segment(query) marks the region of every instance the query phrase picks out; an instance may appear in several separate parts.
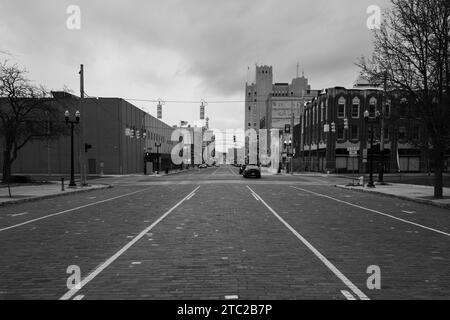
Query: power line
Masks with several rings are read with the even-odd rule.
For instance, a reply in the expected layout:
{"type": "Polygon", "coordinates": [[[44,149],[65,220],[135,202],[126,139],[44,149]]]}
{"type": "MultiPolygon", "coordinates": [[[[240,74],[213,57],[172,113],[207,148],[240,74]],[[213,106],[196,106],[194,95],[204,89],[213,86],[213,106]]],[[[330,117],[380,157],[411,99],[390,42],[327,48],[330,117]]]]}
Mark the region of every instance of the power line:
{"type": "MultiPolygon", "coordinates": [[[[201,99],[197,101],[190,100],[161,100],[166,103],[183,104],[200,104],[202,103],[201,99]]],[[[244,103],[247,101],[241,100],[243,101],[237,100],[212,100],[214,101],[207,100],[202,102],[204,102],[207,101],[209,105],[210,104],[217,104],[238,103],[244,103]]],[[[159,101],[160,100],[150,99],[141,99],[127,98],[123,98],[124,100],[138,102],[147,102],[158,103],[159,101]]]]}

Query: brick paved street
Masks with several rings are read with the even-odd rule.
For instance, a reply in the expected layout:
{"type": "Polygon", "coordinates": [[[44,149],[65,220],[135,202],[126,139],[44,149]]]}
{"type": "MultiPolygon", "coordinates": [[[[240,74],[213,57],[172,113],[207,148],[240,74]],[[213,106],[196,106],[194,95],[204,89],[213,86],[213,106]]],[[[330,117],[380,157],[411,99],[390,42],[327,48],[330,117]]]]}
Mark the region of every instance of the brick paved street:
{"type": "Polygon", "coordinates": [[[336,188],[337,178],[304,176],[264,176],[261,180],[247,180],[238,175],[237,168],[223,165],[219,168],[198,169],[163,177],[128,176],[101,179],[102,183],[112,184],[114,188],[21,204],[0,208],[0,299],[222,299],[236,294],[240,299],[406,299],[450,299],[450,210],[372,194],[336,188]],[[370,290],[367,286],[367,267],[376,265],[381,269],[381,290],[370,290]],[[80,266],[82,286],[68,290],[66,269],[72,265],[80,266]]]}

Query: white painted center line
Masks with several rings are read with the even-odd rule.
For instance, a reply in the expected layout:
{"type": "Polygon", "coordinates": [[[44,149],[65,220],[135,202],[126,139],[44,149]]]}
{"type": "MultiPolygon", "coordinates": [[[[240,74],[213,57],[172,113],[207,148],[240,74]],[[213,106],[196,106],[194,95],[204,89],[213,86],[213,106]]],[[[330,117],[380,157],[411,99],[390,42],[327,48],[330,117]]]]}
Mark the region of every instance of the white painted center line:
{"type": "Polygon", "coordinates": [[[194,197],[196,193],[195,192],[191,194],[186,200],[190,200],[194,197]]]}
{"type": "Polygon", "coordinates": [[[79,285],[73,288],[63,295],[59,300],[67,300],[74,296],[75,294],[96,277],[137,242],[141,239],[147,234],[157,225],[176,209],[183,203],[187,200],[187,198],[197,191],[201,187],[199,186],[180,201],[174,206],[165,213],[152,224],[144,230],[132,240],[123,247],[107,260],[99,266],[80,282],[79,285]]]}
{"type": "Polygon", "coordinates": [[[292,186],[291,187],[291,188],[306,192],[317,196],[326,198],[351,206],[371,212],[391,218],[402,222],[416,226],[421,228],[441,234],[446,236],[450,236],[450,234],[439,230],[422,225],[417,223],[400,218],[375,210],[361,206],[345,201],[338,199],[322,194],[311,191],[304,189],[292,186]]]}
{"type": "Polygon", "coordinates": [[[77,296],[72,299],[74,300],[81,300],[86,296],[82,295],[77,295],[77,296]]]}
{"type": "Polygon", "coordinates": [[[226,295],[225,298],[225,300],[237,300],[239,299],[238,295],[226,295]]]}
{"type": "Polygon", "coordinates": [[[331,271],[355,294],[362,300],[371,300],[355,285],[340,271],[324,256],[311,244],[290,225],[279,215],[255,192],[248,186],[246,187],[259,198],[260,202],[264,204],[280,222],[288,228],[306,247],[312,251],[317,258],[331,271]]]}
{"type": "Polygon", "coordinates": [[[46,219],[66,213],[79,210],[82,209],[99,204],[111,201],[125,197],[144,192],[150,189],[151,188],[147,188],[138,191],[111,198],[104,200],[92,203],[74,208],[55,213],[47,215],[34,219],[26,221],[25,222],[14,225],[0,229],[0,232],[2,232],[16,228],[35,222],[46,219]]]}
{"type": "Polygon", "coordinates": [[[259,200],[259,199],[256,194],[252,193],[252,195],[258,202],[259,200]]]}
{"type": "Polygon", "coordinates": [[[347,300],[356,300],[356,298],[349,292],[345,290],[341,290],[341,292],[347,300]]]}

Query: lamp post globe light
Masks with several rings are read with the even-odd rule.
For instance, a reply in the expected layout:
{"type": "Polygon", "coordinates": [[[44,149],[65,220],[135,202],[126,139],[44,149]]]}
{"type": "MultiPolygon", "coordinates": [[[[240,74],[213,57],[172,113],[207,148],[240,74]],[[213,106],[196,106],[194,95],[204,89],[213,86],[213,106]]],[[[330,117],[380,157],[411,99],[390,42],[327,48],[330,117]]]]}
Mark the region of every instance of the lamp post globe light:
{"type": "Polygon", "coordinates": [[[71,136],[71,172],[70,177],[69,188],[75,188],[76,186],[75,180],[74,177],[74,129],[75,125],[79,124],[81,115],[79,111],[76,111],[75,116],[75,120],[70,121],[70,113],[67,109],[64,114],[65,118],[66,125],[70,124],[71,136]]]}

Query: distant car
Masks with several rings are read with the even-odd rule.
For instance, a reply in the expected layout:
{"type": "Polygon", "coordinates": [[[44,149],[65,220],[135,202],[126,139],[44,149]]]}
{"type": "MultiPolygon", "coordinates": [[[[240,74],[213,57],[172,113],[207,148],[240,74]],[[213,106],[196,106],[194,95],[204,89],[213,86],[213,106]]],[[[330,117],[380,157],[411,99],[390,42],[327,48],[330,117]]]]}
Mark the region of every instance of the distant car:
{"type": "Polygon", "coordinates": [[[243,166],[240,166],[239,170],[239,174],[242,175],[245,169],[246,165],[241,165],[243,166]]]}
{"type": "Polygon", "coordinates": [[[248,165],[243,172],[243,177],[245,178],[254,177],[260,179],[261,177],[261,168],[255,165],[248,165]]]}
{"type": "Polygon", "coordinates": [[[202,164],[197,167],[200,169],[208,168],[209,167],[205,164],[202,164]]]}

